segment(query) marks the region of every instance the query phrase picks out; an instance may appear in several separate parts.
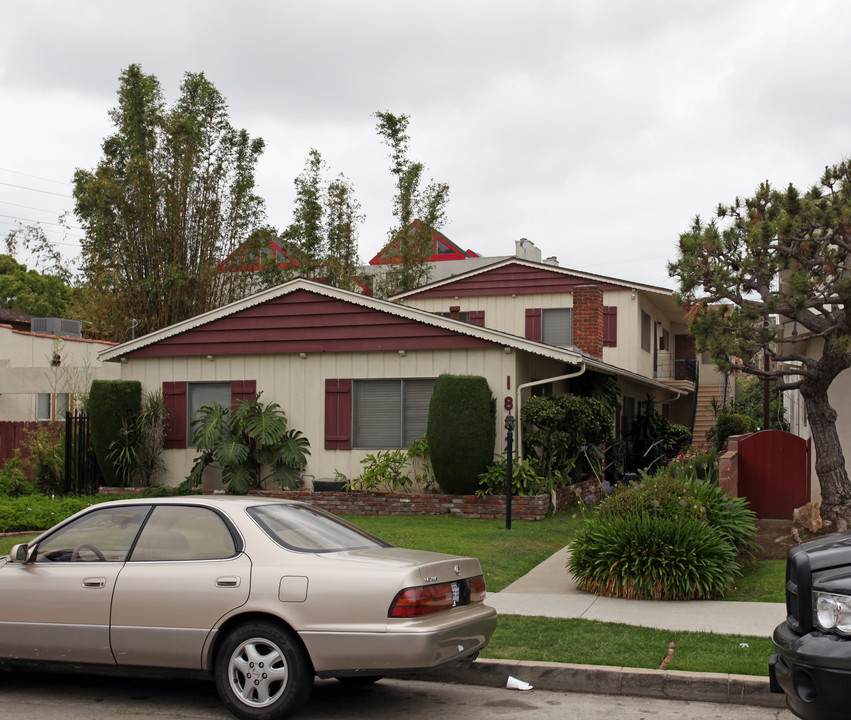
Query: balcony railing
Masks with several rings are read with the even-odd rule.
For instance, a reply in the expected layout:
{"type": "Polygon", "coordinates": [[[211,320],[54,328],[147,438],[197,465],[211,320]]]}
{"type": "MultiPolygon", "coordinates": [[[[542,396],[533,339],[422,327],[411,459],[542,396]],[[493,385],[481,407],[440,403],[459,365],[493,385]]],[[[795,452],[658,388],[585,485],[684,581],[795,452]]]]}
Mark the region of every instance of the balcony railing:
{"type": "Polygon", "coordinates": [[[654,378],[662,380],[681,380],[693,382],[697,382],[698,372],[698,360],[695,358],[676,358],[670,353],[659,353],[656,358],[655,363],[654,378]]]}

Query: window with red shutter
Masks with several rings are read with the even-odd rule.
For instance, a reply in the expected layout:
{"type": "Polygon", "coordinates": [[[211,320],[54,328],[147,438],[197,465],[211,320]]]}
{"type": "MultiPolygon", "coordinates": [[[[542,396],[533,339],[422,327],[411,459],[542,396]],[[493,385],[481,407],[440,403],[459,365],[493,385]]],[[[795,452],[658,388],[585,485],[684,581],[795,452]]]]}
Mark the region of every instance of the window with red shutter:
{"type": "Polygon", "coordinates": [[[348,379],[329,379],[325,380],[325,449],[334,450],[351,450],[352,388],[352,381],[348,379]]]}
{"type": "Polygon", "coordinates": [[[617,347],[617,306],[604,306],[603,311],[604,330],[603,335],[603,343],[604,347],[617,347]]]}

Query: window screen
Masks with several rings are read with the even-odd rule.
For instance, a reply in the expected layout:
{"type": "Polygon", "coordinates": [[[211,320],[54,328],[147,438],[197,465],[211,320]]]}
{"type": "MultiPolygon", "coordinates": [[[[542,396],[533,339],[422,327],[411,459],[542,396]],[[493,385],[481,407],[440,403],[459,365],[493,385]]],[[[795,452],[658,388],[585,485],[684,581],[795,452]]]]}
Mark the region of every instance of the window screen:
{"type": "Polygon", "coordinates": [[[568,347],[573,344],[572,333],[572,308],[550,308],[542,310],[542,342],[559,347],[568,347]]]}

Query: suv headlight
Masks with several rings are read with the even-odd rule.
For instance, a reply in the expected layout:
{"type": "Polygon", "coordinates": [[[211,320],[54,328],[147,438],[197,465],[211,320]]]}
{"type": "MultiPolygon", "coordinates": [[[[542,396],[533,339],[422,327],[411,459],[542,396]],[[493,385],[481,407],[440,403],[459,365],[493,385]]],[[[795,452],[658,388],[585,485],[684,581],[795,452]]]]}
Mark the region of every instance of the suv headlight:
{"type": "Polygon", "coordinates": [[[851,596],[814,591],[813,596],[815,621],[817,626],[824,631],[836,632],[845,635],[851,635],[851,596]]]}

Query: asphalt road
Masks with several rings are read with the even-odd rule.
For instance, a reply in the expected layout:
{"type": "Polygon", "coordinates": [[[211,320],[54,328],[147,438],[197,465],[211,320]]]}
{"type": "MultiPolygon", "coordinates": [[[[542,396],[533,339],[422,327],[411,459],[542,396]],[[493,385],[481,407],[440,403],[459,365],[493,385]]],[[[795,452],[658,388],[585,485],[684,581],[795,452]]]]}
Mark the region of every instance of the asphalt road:
{"type": "MultiPolygon", "coordinates": [[[[736,705],[689,702],[531,690],[523,691],[419,681],[386,679],[375,685],[364,688],[348,688],[333,680],[317,681],[312,695],[305,708],[294,716],[294,720],[324,720],[368,717],[372,720],[397,720],[401,717],[415,718],[462,717],[468,720],[521,717],[525,720],[586,720],[613,717],[623,720],[793,720],[792,714],[785,710],[736,705]]],[[[27,673],[0,673],[0,720],[100,720],[131,717],[135,720],[158,720],[227,719],[232,717],[220,704],[212,683],[176,680],[150,680],[27,673]]]]}

